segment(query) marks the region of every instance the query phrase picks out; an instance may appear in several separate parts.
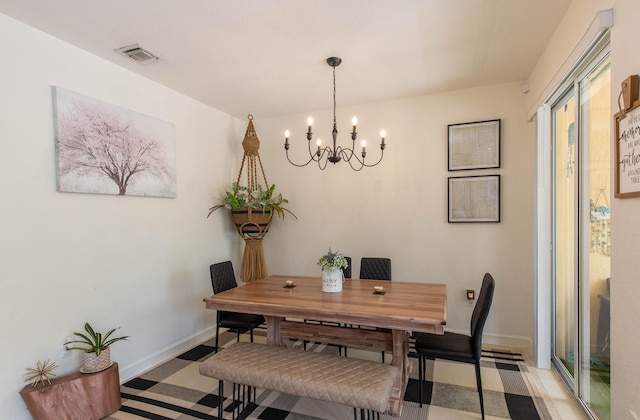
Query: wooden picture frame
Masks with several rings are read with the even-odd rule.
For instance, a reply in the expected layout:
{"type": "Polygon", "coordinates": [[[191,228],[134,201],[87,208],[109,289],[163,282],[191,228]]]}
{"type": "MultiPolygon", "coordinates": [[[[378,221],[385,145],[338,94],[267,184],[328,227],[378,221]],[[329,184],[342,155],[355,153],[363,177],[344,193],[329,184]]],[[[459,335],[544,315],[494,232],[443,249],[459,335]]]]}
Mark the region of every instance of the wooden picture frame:
{"type": "Polygon", "coordinates": [[[501,119],[490,120],[448,125],[448,171],[455,171],[494,168],[500,168],[500,153],[501,119]]]}
{"type": "Polygon", "coordinates": [[[500,175],[484,175],[486,176],[452,177],[448,177],[448,223],[496,223],[500,222],[500,175]]]}
{"type": "Polygon", "coordinates": [[[633,104],[626,112],[618,112],[614,116],[614,198],[621,198],[640,197],[640,100],[636,100],[633,104]]]}

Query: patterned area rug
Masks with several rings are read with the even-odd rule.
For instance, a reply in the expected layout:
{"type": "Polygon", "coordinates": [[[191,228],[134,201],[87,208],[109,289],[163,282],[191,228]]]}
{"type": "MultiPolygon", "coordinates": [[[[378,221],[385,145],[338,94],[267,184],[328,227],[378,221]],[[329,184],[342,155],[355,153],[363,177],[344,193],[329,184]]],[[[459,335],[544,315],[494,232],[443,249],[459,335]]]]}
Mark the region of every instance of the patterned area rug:
{"type": "MultiPolygon", "coordinates": [[[[115,420],[152,419],[162,420],[218,419],[217,380],[200,375],[198,369],[200,363],[214,353],[214,341],[211,340],[123,384],[121,390],[123,403],[120,410],[106,419],[115,420]]],[[[480,409],[473,365],[436,360],[427,362],[427,380],[423,385],[423,407],[419,406],[418,360],[413,358],[414,366],[406,392],[401,420],[428,419],[432,420],[480,418],[480,409]]],[[[484,349],[481,364],[486,418],[503,419],[552,419],[541,397],[529,379],[529,369],[520,354],[501,350],[484,349]]],[[[269,420],[353,419],[353,411],[350,407],[282,394],[266,390],[258,390],[256,403],[243,418],[269,420]]],[[[381,353],[348,349],[348,356],[381,361],[381,353]]],[[[231,386],[225,386],[224,418],[233,418],[231,413],[234,403],[230,397],[231,386]]],[[[316,344],[307,346],[308,351],[320,351],[338,354],[337,347],[316,344]]],[[[226,332],[220,336],[221,347],[229,345],[236,341],[236,333],[226,332]]],[[[266,330],[257,329],[254,334],[256,342],[266,342],[266,330]]],[[[399,418],[381,415],[380,419],[389,420],[399,418]]],[[[241,341],[249,341],[248,334],[242,334],[241,341]]]]}

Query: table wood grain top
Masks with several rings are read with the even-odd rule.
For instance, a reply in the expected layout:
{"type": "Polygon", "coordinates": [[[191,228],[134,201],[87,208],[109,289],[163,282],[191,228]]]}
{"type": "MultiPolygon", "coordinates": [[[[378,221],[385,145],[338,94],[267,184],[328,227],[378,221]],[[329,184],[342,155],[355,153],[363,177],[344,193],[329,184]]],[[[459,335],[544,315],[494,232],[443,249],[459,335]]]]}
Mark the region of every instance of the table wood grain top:
{"type": "Polygon", "coordinates": [[[330,293],[322,292],[322,283],[321,278],[274,275],[217,294],[205,299],[207,309],[211,309],[249,313],[280,317],[291,317],[341,323],[420,332],[443,333],[446,322],[446,302],[447,288],[445,284],[349,279],[344,280],[342,292],[330,293]],[[384,286],[385,295],[373,294],[374,286],[384,286]],[[296,288],[284,288],[285,280],[294,280],[296,288]]]}

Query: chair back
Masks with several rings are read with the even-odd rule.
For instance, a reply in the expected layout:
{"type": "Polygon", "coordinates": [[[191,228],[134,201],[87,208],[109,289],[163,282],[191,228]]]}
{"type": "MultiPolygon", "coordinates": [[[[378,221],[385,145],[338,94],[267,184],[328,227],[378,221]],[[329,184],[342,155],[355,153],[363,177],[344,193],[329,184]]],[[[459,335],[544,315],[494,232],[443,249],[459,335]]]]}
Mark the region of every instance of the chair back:
{"type": "Polygon", "coordinates": [[[348,267],[344,269],[342,269],[344,277],[345,278],[351,278],[352,276],[352,261],[351,257],[345,256],[346,261],[347,259],[348,267]]]}
{"type": "Polygon", "coordinates": [[[213,291],[215,294],[237,287],[237,283],[235,277],[233,267],[231,261],[226,261],[210,265],[210,274],[213,291]]]}
{"type": "Polygon", "coordinates": [[[359,279],[387,280],[391,280],[391,260],[388,258],[383,258],[363,257],[361,260],[359,279]]]}
{"type": "Polygon", "coordinates": [[[474,353],[474,357],[479,360],[481,356],[482,342],[482,336],[483,330],[492,302],[495,286],[495,281],[490,273],[486,273],[483,280],[478,300],[474,308],[471,320],[471,335],[474,353]]]}

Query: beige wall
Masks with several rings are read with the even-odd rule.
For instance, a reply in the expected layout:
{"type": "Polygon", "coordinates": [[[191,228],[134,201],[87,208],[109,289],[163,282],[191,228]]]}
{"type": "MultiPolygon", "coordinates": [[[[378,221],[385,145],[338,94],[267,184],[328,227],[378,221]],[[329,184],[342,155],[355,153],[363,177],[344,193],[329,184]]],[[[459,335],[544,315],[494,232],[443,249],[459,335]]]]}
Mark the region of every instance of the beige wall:
{"type": "MultiPolygon", "coordinates": [[[[532,140],[526,136],[525,95],[521,93],[521,83],[511,83],[442,94],[364,105],[346,109],[338,108],[339,143],[346,147],[352,114],[358,115],[360,136],[368,140],[368,158],[377,159],[378,131],[384,128],[387,132],[385,158],[379,166],[358,172],[351,171],[343,162],[320,171],[315,165],[297,169],[286,161],[283,145],[285,128],[291,130],[291,154],[301,162],[306,152],[306,114],[256,120],[256,129],[262,143],[261,153],[269,181],[288,197],[299,220],[276,224],[264,243],[269,273],[319,275],[315,262],[330,246],[354,258],[354,277],[359,274],[359,259],[364,256],[391,256],[393,279],[420,282],[442,282],[448,285],[448,328],[468,331],[471,311],[465,301],[465,289],[472,288],[478,290],[483,274],[488,271],[495,276],[497,284],[494,302],[485,331],[485,340],[530,347],[532,330],[532,200],[531,179],[533,175],[532,140]],[[447,124],[502,118],[502,165],[501,169],[447,172],[447,124]],[[476,175],[501,174],[501,223],[451,224],[447,223],[447,177],[476,175]]],[[[331,110],[313,112],[315,134],[324,140],[330,138],[332,119],[331,110]]]]}
{"type": "Polygon", "coordinates": [[[614,0],[578,0],[572,2],[561,22],[537,63],[528,80],[530,91],[527,97],[527,108],[534,111],[542,102],[561,77],[565,74],[561,69],[567,70],[566,65],[574,64],[569,57],[584,48],[580,41],[584,37],[599,11],[611,8],[614,0]]]}
{"type": "MultiPolygon", "coordinates": [[[[640,209],[640,198],[614,199],[612,203],[612,259],[611,304],[612,412],[611,419],[640,419],[640,366],[638,362],[637,351],[640,347],[640,333],[638,329],[638,296],[640,296],[640,264],[638,238],[640,238],[640,224],[637,220],[640,209]]],[[[640,56],[637,52],[637,23],[640,16],[640,3],[636,0],[617,0],[614,7],[615,23],[611,36],[612,48],[612,109],[616,109],[620,84],[630,75],[640,73],[640,56]]]]}
{"type": "Polygon", "coordinates": [[[119,326],[123,335],[131,335],[131,341],[116,344],[112,350],[113,359],[119,363],[123,380],[185,349],[213,334],[214,312],[203,310],[202,298],[212,293],[207,266],[212,262],[232,257],[238,263],[240,246],[228,224],[205,217],[219,186],[235,176],[239,146],[235,140],[245,132],[242,122],[26,26],[0,14],[0,48],[7,59],[3,61],[0,82],[0,187],[2,194],[0,209],[0,328],[3,344],[0,348],[0,419],[29,419],[29,415],[18,393],[22,387],[25,368],[49,359],[60,365],[54,373],[61,375],[79,368],[79,351],[61,360],[62,342],[74,331],[79,331],[87,321],[101,330],[119,326]],[[177,198],[170,199],[63,193],[56,193],[52,101],[53,84],[173,123],[176,131],[177,179],[177,198]]]}

